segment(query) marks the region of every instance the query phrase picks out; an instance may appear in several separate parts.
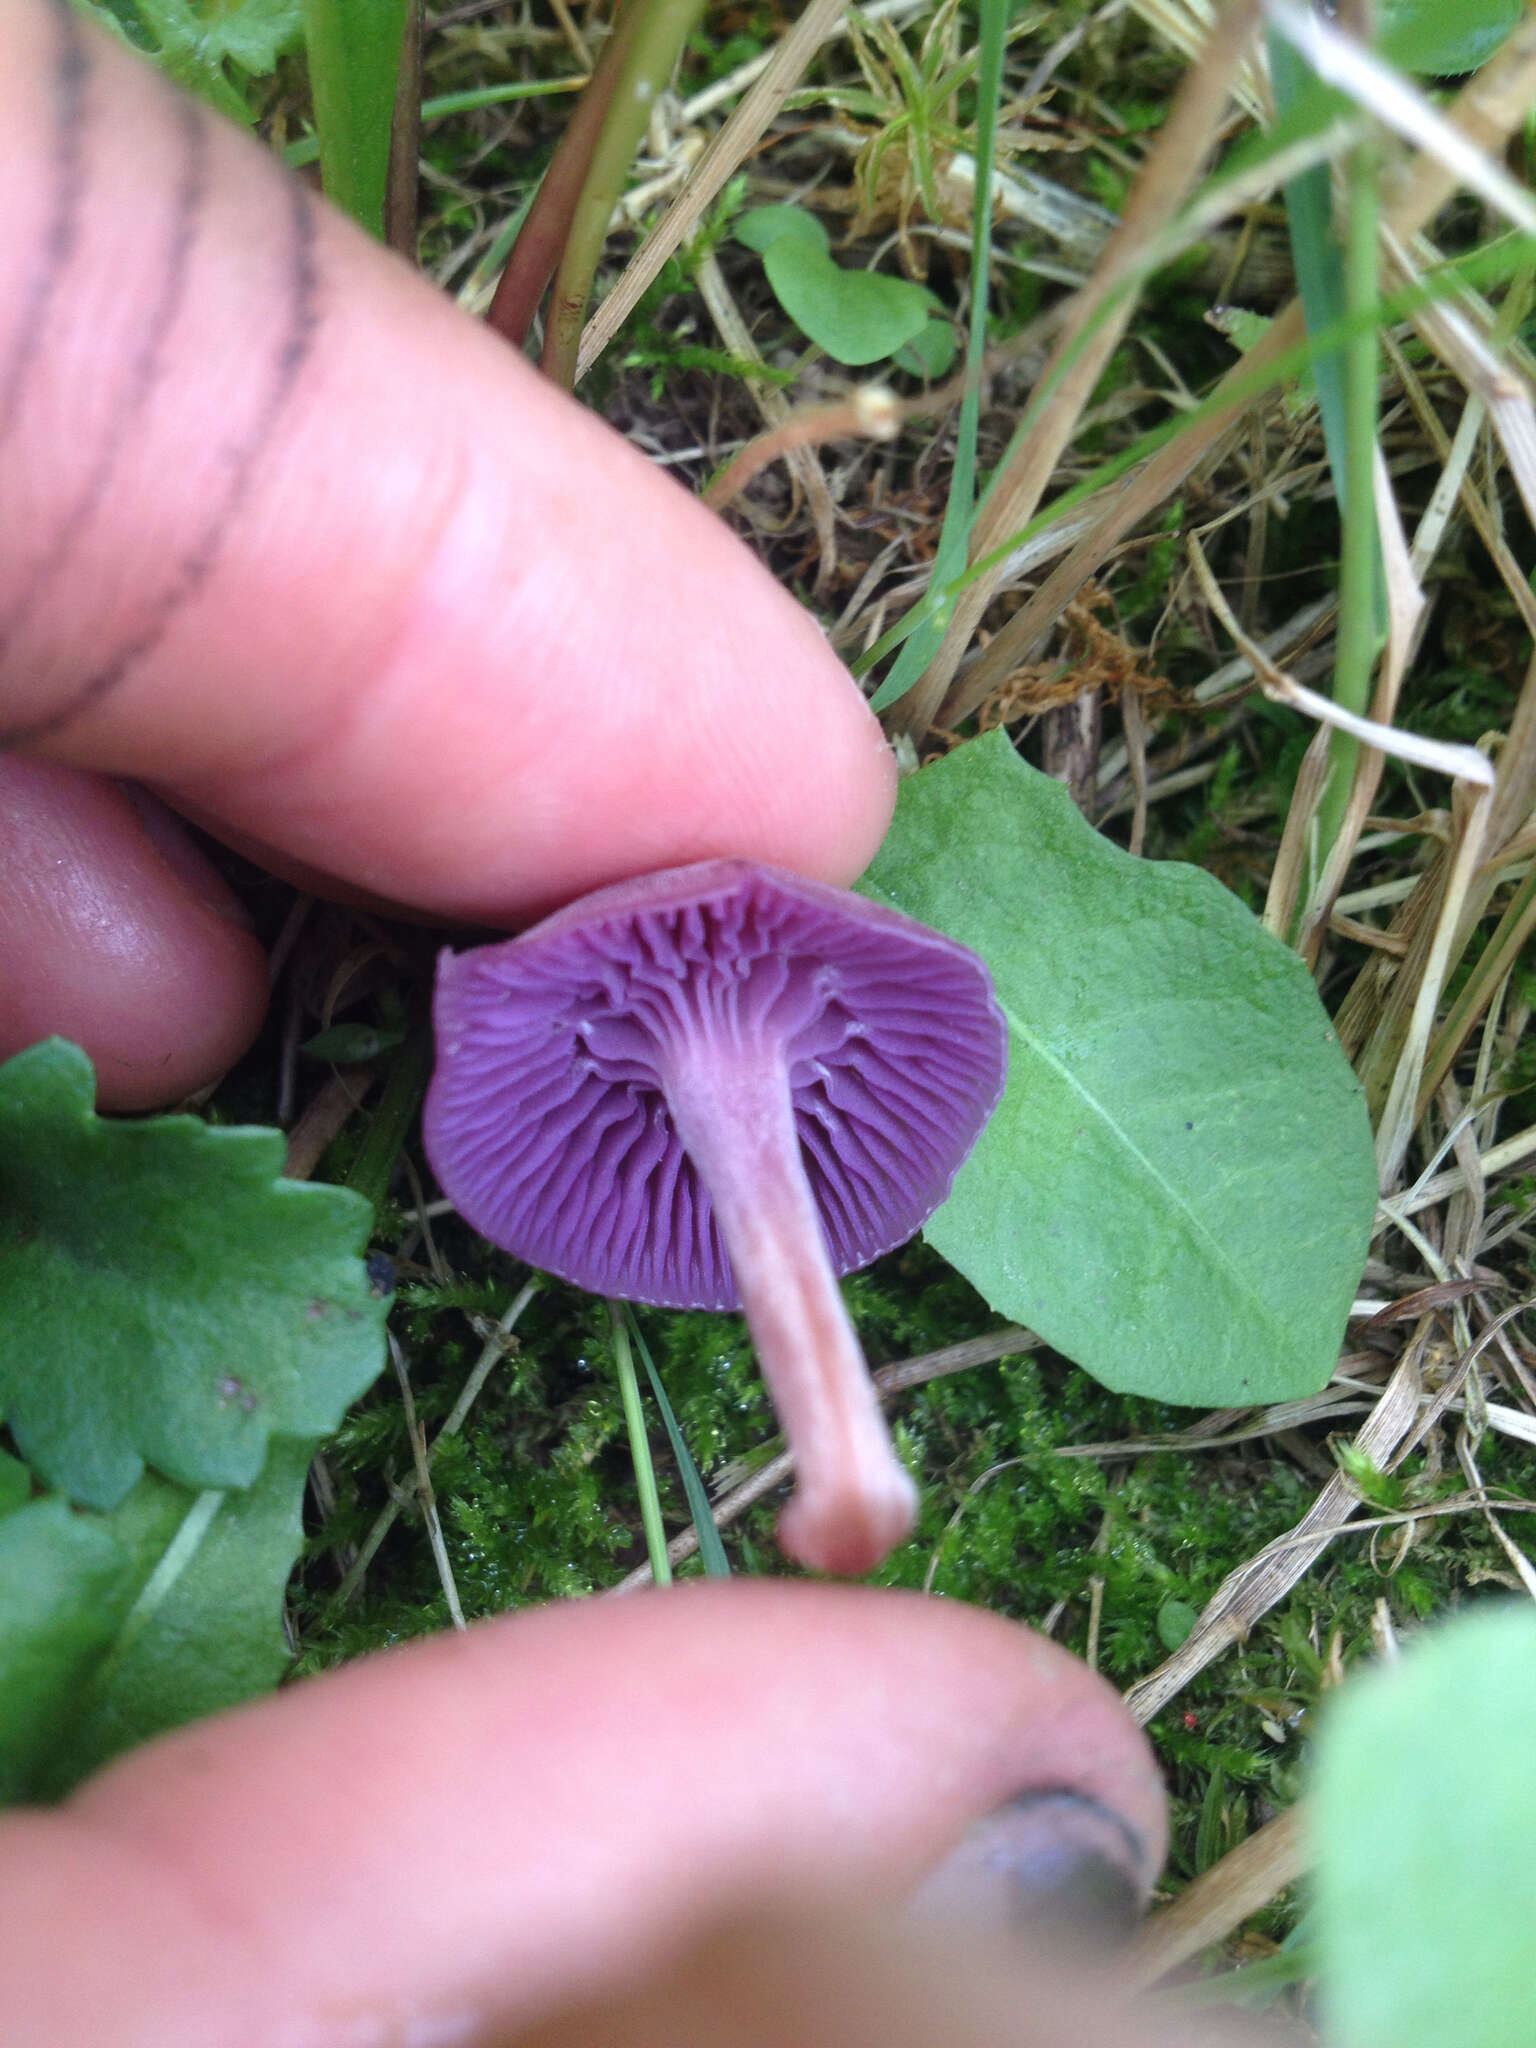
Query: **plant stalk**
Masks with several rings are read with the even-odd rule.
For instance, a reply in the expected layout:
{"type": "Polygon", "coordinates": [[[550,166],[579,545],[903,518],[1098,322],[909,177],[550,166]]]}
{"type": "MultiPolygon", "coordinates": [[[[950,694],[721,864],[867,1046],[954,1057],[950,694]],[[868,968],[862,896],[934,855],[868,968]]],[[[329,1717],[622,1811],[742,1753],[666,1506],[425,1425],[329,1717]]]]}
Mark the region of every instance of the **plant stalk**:
{"type": "Polygon", "coordinates": [[[376,237],[384,238],[386,193],[398,81],[407,25],[407,0],[303,0],[302,13],[319,145],[322,183],[327,197],[376,237]]]}
{"type": "Polygon", "coordinates": [[[600,57],[543,176],[521,226],[486,317],[487,323],[519,350],[525,345],[540,303],[567,245],[572,221],[620,77],[641,9],[633,3],[619,12],[600,57]]]}
{"type": "Polygon", "coordinates": [[[702,10],[702,0],[630,0],[622,19],[633,17],[633,27],[572,216],[550,302],[543,357],[545,373],[567,390],[574,388],[580,336],[614,206],[622,192],[633,158],[660,94],[666,90],[687,37],[702,10]]]}
{"type": "MultiPolygon", "coordinates": [[[[1344,346],[1345,441],[1346,453],[1341,525],[1339,615],[1332,697],[1337,704],[1361,717],[1367,714],[1379,641],[1380,553],[1372,480],[1377,437],[1378,343],[1373,317],[1379,303],[1377,157],[1373,143],[1361,142],[1351,150],[1348,162],[1344,276],[1346,317],[1353,325],[1344,346]]],[[[1330,746],[1330,771],[1317,809],[1306,897],[1310,900],[1343,824],[1361,748],[1354,735],[1335,729],[1330,746]]]]}
{"type": "Polygon", "coordinates": [[[656,1585],[667,1586],[672,1582],[666,1535],[629,1336],[622,1305],[611,1301],[608,1305],[614,1358],[634,1466],[642,1520],[652,1573],[656,1585]]]}

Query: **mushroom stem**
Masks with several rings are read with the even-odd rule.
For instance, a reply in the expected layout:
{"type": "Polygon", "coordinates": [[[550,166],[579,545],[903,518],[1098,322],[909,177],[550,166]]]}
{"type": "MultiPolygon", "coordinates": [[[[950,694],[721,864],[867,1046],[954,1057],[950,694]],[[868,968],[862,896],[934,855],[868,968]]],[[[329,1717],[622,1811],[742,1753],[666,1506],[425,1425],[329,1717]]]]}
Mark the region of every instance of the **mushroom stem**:
{"type": "Polygon", "coordinates": [[[871,1571],[908,1534],[915,1519],[917,1492],[893,1448],[866,1364],[844,1305],[801,1157],[788,1075],[782,1057],[768,1050],[739,1048],[727,1056],[714,1044],[678,1061],[664,1083],[676,1129],[710,1195],[762,1370],[796,1464],[797,1488],[778,1525],[779,1543],[797,1561],[824,1572],[853,1576],[871,1571]]]}

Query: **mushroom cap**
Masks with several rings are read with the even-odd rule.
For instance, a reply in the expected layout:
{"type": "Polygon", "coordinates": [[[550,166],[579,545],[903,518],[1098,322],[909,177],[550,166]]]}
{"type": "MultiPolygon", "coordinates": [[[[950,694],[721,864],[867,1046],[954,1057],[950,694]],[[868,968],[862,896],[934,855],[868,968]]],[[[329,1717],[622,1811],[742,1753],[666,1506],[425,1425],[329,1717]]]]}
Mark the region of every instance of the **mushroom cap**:
{"type": "Polygon", "coordinates": [[[706,1188],[676,1132],[666,1092],[696,1062],[708,1068],[715,1096],[734,1065],[783,1061],[805,1170],[834,1267],[840,1274],[866,1264],[911,1236],[943,1200],[1003,1091],[1007,1030],[983,962],[951,939],[862,897],[757,863],[724,858],[653,874],[587,895],[514,939],[440,957],[434,1008],[438,1060],[423,1114],[426,1151],[444,1191],[476,1231],[524,1261],[592,1291],[668,1307],[739,1307],[739,1295],[706,1188]]]}

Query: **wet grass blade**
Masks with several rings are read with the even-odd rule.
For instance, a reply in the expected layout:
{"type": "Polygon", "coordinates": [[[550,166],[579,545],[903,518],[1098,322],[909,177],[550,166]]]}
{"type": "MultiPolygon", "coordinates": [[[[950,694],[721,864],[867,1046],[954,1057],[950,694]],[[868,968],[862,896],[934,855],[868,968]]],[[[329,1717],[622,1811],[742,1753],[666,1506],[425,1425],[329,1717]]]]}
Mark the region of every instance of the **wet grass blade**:
{"type": "Polygon", "coordinates": [[[631,1348],[630,1332],[622,1303],[609,1302],[613,1354],[633,1460],[649,1560],[655,1585],[666,1586],[673,1583],[662,1513],[631,1348]]]}
{"type": "Polygon", "coordinates": [[[707,1576],[730,1577],[731,1569],[713,1515],[707,1492],[671,1405],[634,1311],[630,1307],[627,1312],[634,1344],[638,1348],[679,1469],[699,1543],[700,1556],[707,1576]]]}

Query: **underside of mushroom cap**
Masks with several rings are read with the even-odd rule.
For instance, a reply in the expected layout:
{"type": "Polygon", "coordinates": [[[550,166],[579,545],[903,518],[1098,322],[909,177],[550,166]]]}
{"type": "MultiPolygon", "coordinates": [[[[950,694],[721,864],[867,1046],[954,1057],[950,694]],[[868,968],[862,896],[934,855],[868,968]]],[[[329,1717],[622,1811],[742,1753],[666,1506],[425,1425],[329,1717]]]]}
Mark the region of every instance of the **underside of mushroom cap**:
{"type": "Polygon", "coordinates": [[[781,1067],[791,1093],[795,1130],[832,1262],[839,1273],[862,1266],[911,1235],[943,1199],[1002,1091],[1007,1038],[984,965],[956,942],[861,898],[759,864],[723,859],[650,876],[589,895],[515,939],[440,959],[435,1012],[438,1058],[424,1116],[427,1151],[444,1189],[472,1227],[519,1258],[593,1291],[671,1307],[734,1308],[740,1300],[707,1189],[678,1136],[668,1099],[701,1073],[717,1100],[739,1071],[746,1101],[767,1067],[781,1067]]]}

